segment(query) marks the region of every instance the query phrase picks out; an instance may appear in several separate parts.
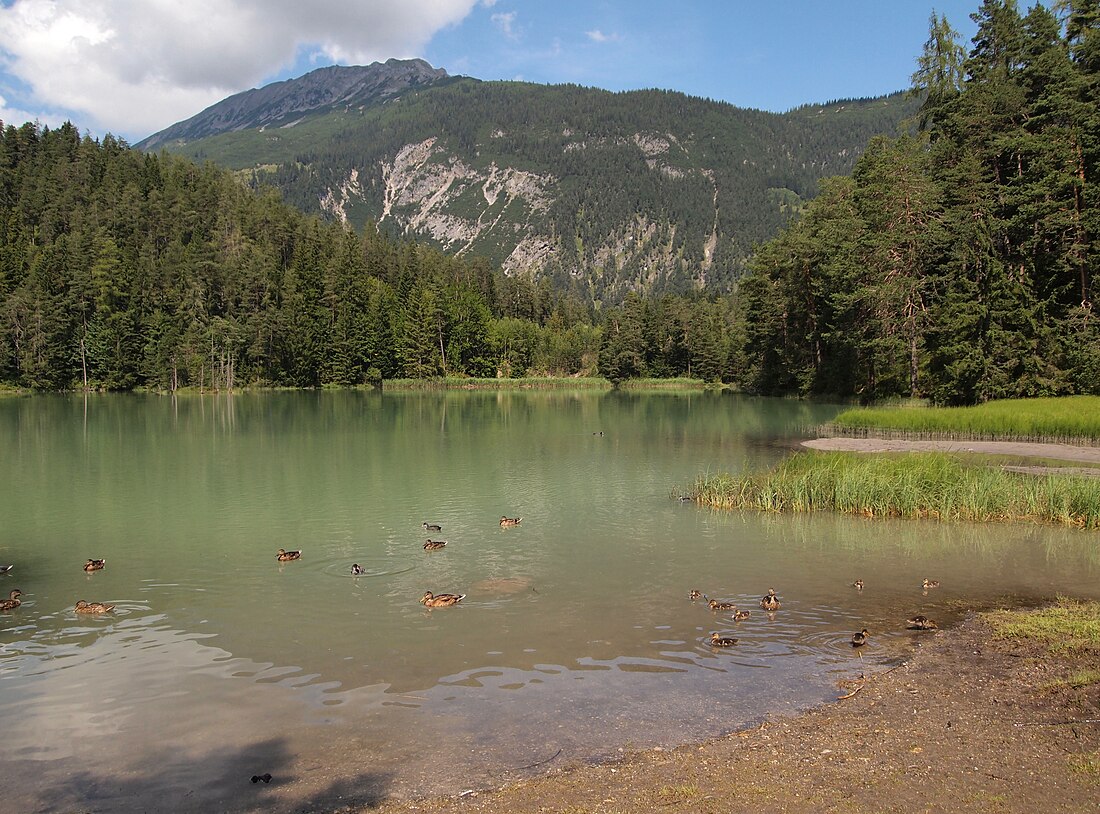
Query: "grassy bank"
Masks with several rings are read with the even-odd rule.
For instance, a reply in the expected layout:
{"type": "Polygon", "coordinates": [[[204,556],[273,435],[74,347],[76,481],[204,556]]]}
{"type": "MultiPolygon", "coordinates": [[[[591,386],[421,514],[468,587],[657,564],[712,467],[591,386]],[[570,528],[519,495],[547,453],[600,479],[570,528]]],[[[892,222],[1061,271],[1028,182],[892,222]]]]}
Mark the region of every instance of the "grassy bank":
{"type": "Polygon", "coordinates": [[[677,378],[660,378],[630,379],[621,381],[617,386],[620,390],[634,392],[676,390],[699,390],[711,387],[720,387],[720,385],[709,385],[705,380],[685,377],[677,378]]]}
{"type": "Polygon", "coordinates": [[[430,379],[388,379],[383,382],[383,390],[393,391],[444,390],[489,390],[518,389],[597,390],[610,389],[612,385],[607,379],[596,377],[535,377],[501,378],[441,377],[430,379]]]}
{"type": "Polygon", "coordinates": [[[967,464],[951,456],[935,453],[867,456],[849,453],[802,452],[792,455],[767,473],[741,476],[724,474],[699,476],[688,493],[699,504],[731,509],[752,509],[775,512],[833,511],[875,517],[891,516],[948,520],[1049,522],[1087,528],[1100,528],[1100,479],[1057,475],[1038,477],[967,464]]]}
{"type": "Polygon", "coordinates": [[[858,408],[844,411],[822,430],[828,434],[859,435],[898,435],[908,437],[935,437],[977,440],[1003,440],[1070,443],[1100,443],[1100,396],[1075,396],[1061,398],[1046,398],[993,401],[970,407],[945,408],[915,407],[858,408]]]}
{"type": "MultiPolygon", "coordinates": [[[[998,638],[1017,640],[1030,640],[1046,645],[1052,653],[1078,652],[1089,651],[1100,654],[1100,603],[1063,598],[1050,607],[1028,611],[1019,611],[1003,609],[982,614],[998,638]]],[[[1100,682],[1100,675],[1096,675],[1092,683],[1100,682]]]]}

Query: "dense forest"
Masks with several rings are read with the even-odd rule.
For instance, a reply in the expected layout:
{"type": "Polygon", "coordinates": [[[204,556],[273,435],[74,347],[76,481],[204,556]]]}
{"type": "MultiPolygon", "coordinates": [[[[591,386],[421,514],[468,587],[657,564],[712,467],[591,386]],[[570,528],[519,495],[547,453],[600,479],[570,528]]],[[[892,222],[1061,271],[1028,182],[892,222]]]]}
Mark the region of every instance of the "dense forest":
{"type": "Polygon", "coordinates": [[[1059,17],[1039,5],[1022,16],[1012,0],[986,0],[974,15],[979,29],[968,54],[945,18],[934,16],[912,89],[921,105],[911,134],[873,139],[848,176],[829,177],[798,219],[755,252],[749,273],[731,292],[627,297],[620,306],[595,309],[591,300],[526,274],[505,275],[488,261],[386,236],[369,222],[359,232],[292,209],[271,189],[253,190],[227,171],[170,154],[146,155],[113,138],[81,137],[76,127],[7,126],[0,136],[0,383],[37,389],[228,388],[250,385],[309,387],[369,383],[382,378],[452,376],[605,375],[612,379],[686,375],[735,383],[752,392],[880,399],[913,395],[952,405],[1013,396],[1100,392],[1100,326],[1094,313],[1095,271],[1100,250],[1098,171],[1100,137],[1100,2],[1070,0],[1059,17]]]}
{"type": "Polygon", "coordinates": [[[923,396],[948,405],[996,398],[1071,393],[1100,393],[1100,327],[1095,310],[1095,279],[1100,247],[1100,5],[1094,0],[1068,0],[1057,5],[1059,17],[1039,4],[1022,16],[1013,0],[986,0],[972,16],[979,27],[967,54],[945,17],[932,17],[929,37],[914,74],[914,92],[923,97],[916,136],[874,139],[849,176],[829,179],[798,221],[754,255],[754,273],[740,287],[740,304],[746,317],[743,384],[765,393],[833,393],[873,400],[894,396],[923,396]]]}

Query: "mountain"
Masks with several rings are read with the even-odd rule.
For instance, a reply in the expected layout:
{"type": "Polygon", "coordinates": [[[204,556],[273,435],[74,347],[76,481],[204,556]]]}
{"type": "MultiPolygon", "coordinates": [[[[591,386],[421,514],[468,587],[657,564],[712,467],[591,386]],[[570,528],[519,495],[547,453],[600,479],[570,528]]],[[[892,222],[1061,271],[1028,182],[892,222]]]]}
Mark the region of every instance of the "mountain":
{"type": "Polygon", "coordinates": [[[237,170],[250,184],[275,186],[290,204],[358,226],[372,220],[389,233],[426,240],[451,253],[483,255],[510,275],[526,274],[597,302],[619,302],[629,292],[727,291],[742,273],[754,246],[773,237],[816,191],[820,177],[848,173],[872,136],[895,133],[919,103],[903,94],[806,106],[779,115],[670,92],[653,90],[617,93],[570,85],[553,86],[452,77],[419,61],[391,61],[362,68],[325,68],[298,79],[239,94],[138,144],[145,149],[160,147],[237,170]]]}

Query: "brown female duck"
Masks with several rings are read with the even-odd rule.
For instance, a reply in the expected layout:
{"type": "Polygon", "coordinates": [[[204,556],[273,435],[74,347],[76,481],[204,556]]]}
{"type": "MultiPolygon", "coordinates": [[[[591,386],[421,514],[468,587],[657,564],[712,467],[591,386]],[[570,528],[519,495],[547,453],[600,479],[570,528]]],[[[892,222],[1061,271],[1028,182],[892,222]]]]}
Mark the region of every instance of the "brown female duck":
{"type": "Polygon", "coordinates": [[[435,550],[443,548],[447,545],[447,541],[427,539],[423,546],[424,550],[435,550]]]}
{"type": "Polygon", "coordinates": [[[521,522],[522,518],[520,517],[510,518],[503,515],[500,519],[500,525],[502,528],[507,527],[518,526],[521,522]]]}
{"type": "Polygon", "coordinates": [[[780,609],[781,605],[774,589],[769,589],[768,594],[767,594],[761,598],[760,603],[761,608],[770,612],[780,609]]]}
{"type": "Polygon", "coordinates": [[[105,565],[105,559],[93,559],[89,558],[83,567],[86,572],[90,572],[103,569],[105,565]]]}
{"type": "Polygon", "coordinates": [[[940,585],[940,581],[936,580],[930,580],[926,578],[922,583],[922,587],[925,591],[931,588],[938,588],[940,585]]]}
{"type": "Polygon", "coordinates": [[[738,639],[731,637],[720,637],[717,632],[712,632],[710,635],[709,645],[713,647],[731,647],[738,643],[738,639]]]}
{"type": "Polygon", "coordinates": [[[23,592],[19,589],[14,589],[10,591],[8,599],[0,600],[0,611],[10,611],[20,606],[21,602],[20,597],[23,592]]]}
{"type": "Polygon", "coordinates": [[[300,559],[302,555],[302,550],[297,550],[287,551],[281,548],[277,551],[277,561],[284,562],[291,561],[300,559]]]}
{"type": "Polygon", "coordinates": [[[419,601],[422,604],[429,608],[450,606],[456,604],[465,598],[466,594],[459,595],[447,593],[435,595],[430,591],[426,591],[419,601]]]}
{"type": "Polygon", "coordinates": [[[97,602],[88,602],[84,600],[79,600],[74,607],[75,612],[85,614],[99,614],[112,611],[116,605],[97,602]]]}

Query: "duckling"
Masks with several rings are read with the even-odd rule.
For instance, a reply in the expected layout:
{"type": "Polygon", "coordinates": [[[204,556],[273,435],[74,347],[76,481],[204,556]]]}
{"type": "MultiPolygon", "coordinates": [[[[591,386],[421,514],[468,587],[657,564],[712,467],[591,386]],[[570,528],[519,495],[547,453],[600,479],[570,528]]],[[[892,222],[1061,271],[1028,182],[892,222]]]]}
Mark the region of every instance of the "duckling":
{"type": "Polygon", "coordinates": [[[89,558],[83,567],[86,572],[90,572],[103,569],[105,565],[105,559],[93,559],[89,558]]]}
{"type": "Polygon", "coordinates": [[[736,621],[743,621],[751,616],[751,612],[747,610],[741,611],[739,610],[734,613],[733,618],[736,621]]]}
{"type": "Polygon", "coordinates": [[[440,526],[442,525],[425,522],[422,525],[425,531],[441,531],[442,527],[440,526]]]}
{"type": "Polygon", "coordinates": [[[703,596],[700,591],[696,589],[692,589],[689,594],[689,599],[693,601],[697,600],[703,596]]]}
{"type": "Polygon", "coordinates": [[[774,589],[769,589],[768,594],[761,598],[760,603],[761,608],[770,612],[778,610],[781,606],[781,604],[777,597],[774,589]]]}
{"type": "Polygon", "coordinates": [[[855,633],[852,638],[851,643],[853,647],[862,647],[866,642],[870,632],[865,628],[859,632],[855,633]]]}
{"type": "Polygon", "coordinates": [[[88,602],[84,600],[79,600],[74,607],[75,613],[92,614],[98,614],[112,611],[116,606],[112,604],[106,604],[98,602],[88,602]]]}
{"type": "Polygon", "coordinates": [[[466,594],[459,595],[447,593],[438,595],[434,595],[431,591],[427,591],[421,598],[419,602],[429,608],[450,606],[456,604],[465,598],[466,594]]]}
{"type": "Polygon", "coordinates": [[[8,564],[10,565],[6,565],[0,566],[0,574],[5,574],[9,572],[13,569],[14,565],[8,564]]]}
{"type": "Polygon", "coordinates": [[[253,775],[251,778],[251,782],[255,784],[261,781],[266,784],[270,782],[272,778],[271,774],[266,772],[261,775],[253,775]]]}
{"type": "Polygon", "coordinates": [[[730,637],[720,637],[717,632],[712,632],[710,635],[710,639],[709,644],[713,647],[730,647],[738,643],[738,639],[730,637]]]}
{"type": "Polygon", "coordinates": [[[857,579],[853,584],[852,582],[852,587],[856,588],[857,590],[862,591],[864,587],[864,583],[862,579],[857,579]]]}
{"type": "Polygon", "coordinates": [[[704,595],[703,598],[707,600],[708,605],[710,609],[715,611],[724,610],[736,610],[736,604],[732,602],[715,600],[704,595]]]}
{"type": "Polygon", "coordinates": [[[424,550],[436,550],[445,547],[448,543],[445,541],[428,539],[423,545],[424,550]]]}
{"type": "Polygon", "coordinates": [[[287,551],[281,548],[277,552],[277,560],[281,562],[296,560],[300,559],[302,555],[302,550],[297,550],[287,551]]]}
{"type": "Polygon", "coordinates": [[[932,588],[936,588],[940,586],[940,581],[934,580],[924,579],[921,587],[925,590],[932,588]]]}
{"type": "Polygon", "coordinates": [[[364,574],[367,571],[357,563],[356,563],[351,566],[351,571],[352,575],[357,576],[364,574]]]}
{"type": "Polygon", "coordinates": [[[509,518],[503,515],[500,520],[500,527],[507,527],[516,526],[520,524],[522,519],[521,517],[509,518]]]}
{"type": "Polygon", "coordinates": [[[907,625],[909,629],[918,630],[935,630],[939,628],[936,622],[922,615],[918,615],[907,620],[907,625]]]}
{"type": "Polygon", "coordinates": [[[23,594],[20,589],[14,589],[10,591],[8,599],[0,600],[0,611],[9,611],[21,606],[21,601],[19,597],[23,594]]]}

